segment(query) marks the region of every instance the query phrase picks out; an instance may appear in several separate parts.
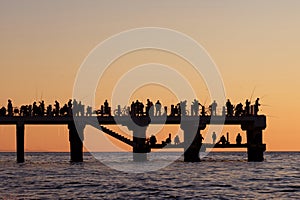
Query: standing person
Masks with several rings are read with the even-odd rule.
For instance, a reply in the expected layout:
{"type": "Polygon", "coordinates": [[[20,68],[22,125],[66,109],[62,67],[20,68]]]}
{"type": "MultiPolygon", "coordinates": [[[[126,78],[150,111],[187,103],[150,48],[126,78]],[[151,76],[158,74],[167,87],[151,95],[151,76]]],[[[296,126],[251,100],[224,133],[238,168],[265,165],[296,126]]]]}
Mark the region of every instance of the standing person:
{"type": "Polygon", "coordinates": [[[55,109],[55,116],[59,116],[60,109],[60,105],[58,101],[56,100],[54,105],[55,109]]]}
{"type": "Polygon", "coordinates": [[[236,138],[236,144],[241,144],[242,140],[242,138],[240,134],[239,132],[236,138]]]}
{"type": "Polygon", "coordinates": [[[227,112],[227,116],[233,116],[233,106],[230,101],[229,98],[226,103],[227,112]]]}
{"type": "Polygon", "coordinates": [[[187,115],[186,106],[187,108],[187,100],[183,100],[185,101],[180,101],[179,106],[180,104],[179,109],[179,111],[180,115],[185,116],[187,115]]]}
{"type": "Polygon", "coordinates": [[[245,107],[245,114],[246,116],[250,114],[250,101],[247,99],[245,103],[246,104],[245,107]]]}
{"type": "Polygon", "coordinates": [[[158,99],[155,105],[156,111],[156,116],[160,116],[161,114],[161,104],[158,99]]]}
{"type": "Polygon", "coordinates": [[[226,116],[226,107],[224,105],[222,108],[222,116],[226,116]]]}
{"type": "Polygon", "coordinates": [[[81,101],[79,101],[78,106],[79,111],[80,115],[80,116],[84,116],[85,112],[84,114],[85,109],[84,106],[85,108],[84,103],[83,105],[81,101]]]}
{"type": "Polygon", "coordinates": [[[109,105],[107,100],[105,100],[104,105],[104,114],[110,114],[109,109],[109,105]]]}
{"type": "Polygon", "coordinates": [[[259,98],[257,98],[255,102],[254,109],[254,115],[257,115],[258,113],[260,104],[259,103],[259,98]]]}
{"type": "Polygon", "coordinates": [[[73,115],[78,116],[79,115],[78,104],[77,100],[75,98],[73,101],[73,110],[72,108],[73,112],[73,115]]]}
{"type": "Polygon", "coordinates": [[[92,116],[92,107],[91,106],[87,106],[86,112],[86,116],[92,116]]]}
{"type": "Polygon", "coordinates": [[[216,140],[216,133],[214,131],[212,134],[213,144],[215,144],[216,140]]]}
{"type": "Polygon", "coordinates": [[[206,116],[205,106],[203,105],[201,105],[201,116],[206,116]]]}
{"type": "Polygon", "coordinates": [[[194,116],[198,116],[199,112],[199,106],[200,104],[198,100],[194,99],[194,101],[192,103],[191,115],[194,116]]]}
{"type": "Polygon", "coordinates": [[[130,114],[131,116],[135,116],[135,104],[133,100],[130,107],[130,114]]]}
{"type": "Polygon", "coordinates": [[[174,144],[177,145],[180,143],[180,140],[178,135],[176,135],[174,139],[174,144]]]}
{"type": "Polygon", "coordinates": [[[12,116],[13,114],[13,109],[12,102],[9,98],[8,101],[7,109],[8,113],[8,116],[12,116]]]}
{"type": "Polygon", "coordinates": [[[33,116],[35,116],[39,114],[39,109],[36,102],[34,102],[33,105],[32,109],[33,107],[33,116]]]}
{"type": "Polygon", "coordinates": [[[45,111],[45,104],[43,100],[41,100],[43,101],[38,103],[40,103],[39,107],[40,109],[40,114],[39,112],[40,116],[43,116],[45,111]]]}
{"type": "Polygon", "coordinates": [[[28,108],[28,115],[31,116],[32,116],[32,105],[29,105],[28,108]]]}
{"type": "Polygon", "coordinates": [[[73,107],[72,103],[72,99],[69,99],[67,106],[68,104],[68,115],[71,116],[72,116],[72,105],[73,107]]]}
{"type": "Polygon", "coordinates": [[[52,116],[52,105],[48,105],[46,111],[46,115],[48,116],[52,116]]]}
{"type": "Polygon", "coordinates": [[[211,114],[212,116],[216,116],[217,115],[216,112],[217,104],[215,100],[214,100],[212,104],[211,105],[211,114]]]}
{"type": "Polygon", "coordinates": [[[146,110],[146,116],[149,116],[149,112],[151,107],[151,103],[149,99],[147,99],[146,110]]]}

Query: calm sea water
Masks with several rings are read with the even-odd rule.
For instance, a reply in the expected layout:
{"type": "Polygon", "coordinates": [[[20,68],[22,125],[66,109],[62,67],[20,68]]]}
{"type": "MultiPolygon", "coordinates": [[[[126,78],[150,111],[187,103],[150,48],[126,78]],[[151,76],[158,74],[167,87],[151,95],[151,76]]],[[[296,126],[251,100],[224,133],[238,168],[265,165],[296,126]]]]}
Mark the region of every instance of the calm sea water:
{"type": "MultiPolygon", "coordinates": [[[[266,162],[250,163],[246,161],[246,153],[210,153],[199,163],[184,163],[181,158],[170,165],[157,171],[142,173],[121,172],[110,168],[96,160],[91,154],[85,154],[85,162],[81,164],[69,164],[69,153],[26,153],[26,163],[18,165],[15,161],[15,153],[0,153],[0,199],[123,199],[224,199],[300,199],[300,153],[269,152],[265,153],[266,162]]],[[[123,155],[116,153],[102,153],[98,156],[112,158],[123,155]]],[[[132,160],[124,161],[112,160],[119,166],[125,165],[130,166],[132,160]]],[[[158,156],[163,160],[173,156],[177,153],[162,153],[158,156]]]]}

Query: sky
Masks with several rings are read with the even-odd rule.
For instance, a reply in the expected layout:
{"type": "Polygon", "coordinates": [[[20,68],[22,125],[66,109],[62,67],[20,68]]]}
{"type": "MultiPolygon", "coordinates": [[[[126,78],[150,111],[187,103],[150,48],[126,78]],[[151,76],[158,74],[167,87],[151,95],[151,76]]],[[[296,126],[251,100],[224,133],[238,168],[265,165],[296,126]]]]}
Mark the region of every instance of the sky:
{"type": "MultiPolygon", "coordinates": [[[[226,96],[235,104],[250,98],[261,98],[261,113],[267,115],[267,127],[264,133],[264,141],[267,145],[267,150],[274,151],[299,151],[300,129],[297,125],[300,111],[299,77],[300,69],[300,2],[296,0],[236,1],[183,1],[171,0],[161,1],[87,1],[29,0],[25,1],[7,0],[0,0],[0,81],[0,105],[6,106],[8,97],[12,99],[15,106],[30,103],[43,99],[48,104],[53,104],[56,99],[64,103],[72,96],[73,86],[76,79],[76,75],[83,61],[98,44],[111,36],[130,29],[146,27],[159,27],[171,29],[184,33],[203,46],[217,66],[223,80],[226,96]]],[[[114,61],[106,74],[104,79],[99,81],[95,102],[98,107],[110,93],[116,82],[123,73],[138,65],[150,63],[160,63],[173,67],[189,78],[190,82],[196,90],[201,102],[209,101],[207,89],[203,81],[196,84],[193,71],[187,69],[190,64],[170,53],[158,51],[145,50],[130,53],[114,61]]],[[[69,151],[67,127],[63,126],[26,126],[25,147],[26,151],[69,151]]],[[[166,104],[175,103],[176,99],[167,88],[158,88],[158,86],[145,86],[134,92],[131,99],[139,98],[144,101],[149,95],[153,100],[162,99],[166,104]]],[[[15,151],[15,126],[0,126],[0,151],[15,151]]],[[[111,150],[103,141],[103,150],[111,150]]],[[[231,130],[233,135],[240,130],[236,128],[231,130]]],[[[93,130],[88,128],[86,135],[93,130]]],[[[164,132],[162,138],[169,133],[164,132]]]]}

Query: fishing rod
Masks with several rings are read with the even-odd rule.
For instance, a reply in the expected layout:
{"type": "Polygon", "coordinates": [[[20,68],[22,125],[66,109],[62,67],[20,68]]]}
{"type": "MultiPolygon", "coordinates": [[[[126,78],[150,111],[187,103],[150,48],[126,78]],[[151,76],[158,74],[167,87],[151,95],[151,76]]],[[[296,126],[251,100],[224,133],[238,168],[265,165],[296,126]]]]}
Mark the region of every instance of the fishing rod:
{"type": "Polygon", "coordinates": [[[254,95],[254,92],[256,88],[256,86],[254,86],[254,87],[251,94],[250,99],[250,103],[251,103],[253,95],[254,95]]]}

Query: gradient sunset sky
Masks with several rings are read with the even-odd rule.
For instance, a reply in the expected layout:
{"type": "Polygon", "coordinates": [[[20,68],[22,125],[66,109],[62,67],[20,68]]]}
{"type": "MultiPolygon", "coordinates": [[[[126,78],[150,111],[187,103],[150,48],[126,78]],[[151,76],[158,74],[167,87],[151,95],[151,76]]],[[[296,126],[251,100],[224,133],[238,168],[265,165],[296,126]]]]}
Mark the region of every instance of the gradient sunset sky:
{"type": "MultiPolygon", "coordinates": [[[[175,0],[157,1],[144,1],[140,0],[130,1],[112,1],[30,0],[23,1],[9,0],[0,0],[0,105],[6,106],[8,97],[13,100],[14,105],[28,104],[43,98],[47,104],[53,104],[56,98],[62,103],[67,101],[72,95],[73,86],[77,71],[85,58],[96,45],[113,35],[132,28],[151,27],[162,27],[176,30],[193,38],[205,48],[218,67],[224,82],[227,97],[234,103],[243,102],[253,94],[253,101],[257,97],[261,98],[261,113],[267,114],[267,128],[264,132],[264,141],[267,145],[267,150],[286,151],[300,151],[300,129],[298,125],[300,109],[300,11],[300,1],[295,0],[235,1],[179,1],[175,0]]],[[[65,151],[69,149],[67,129],[62,126],[32,126],[26,128],[26,151],[65,151]]],[[[183,61],[177,60],[166,54],[161,59],[157,52],[135,52],[114,63],[115,69],[112,73],[118,73],[128,66],[156,61],[172,65],[184,66],[183,61]]],[[[13,126],[8,127],[0,126],[0,151],[15,151],[15,131],[13,126]]],[[[98,106],[106,97],[101,95],[96,102],[98,106]]],[[[154,95],[153,102],[159,97],[154,95]]],[[[199,100],[204,101],[204,94],[199,100]]]]}

